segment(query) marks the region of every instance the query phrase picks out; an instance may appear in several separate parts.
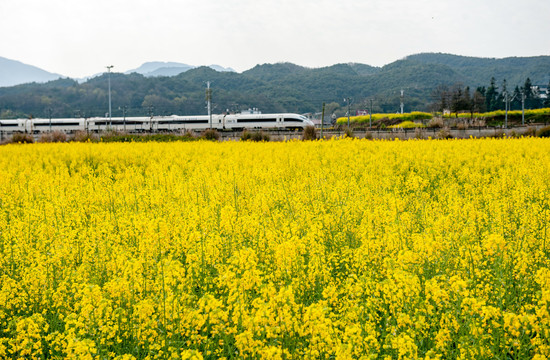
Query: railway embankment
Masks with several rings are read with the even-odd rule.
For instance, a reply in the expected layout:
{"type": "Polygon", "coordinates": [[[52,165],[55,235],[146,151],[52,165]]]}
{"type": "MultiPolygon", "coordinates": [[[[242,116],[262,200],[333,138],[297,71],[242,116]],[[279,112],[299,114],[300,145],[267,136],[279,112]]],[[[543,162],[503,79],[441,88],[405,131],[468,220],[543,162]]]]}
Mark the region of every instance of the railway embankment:
{"type": "MultiPolygon", "coordinates": [[[[354,129],[350,132],[344,128],[338,129],[324,129],[321,136],[321,128],[316,129],[318,139],[321,137],[329,139],[333,137],[343,137],[351,135],[356,138],[378,139],[387,140],[436,139],[453,138],[460,139],[475,138],[498,137],[510,137],[535,136],[537,131],[545,127],[545,124],[530,124],[529,126],[499,127],[472,127],[464,129],[452,128],[427,128],[405,129],[388,129],[384,130],[376,129],[354,129]]],[[[270,141],[298,140],[303,138],[303,131],[294,131],[280,130],[266,131],[262,131],[269,136],[270,141]]],[[[221,132],[221,140],[239,140],[243,132],[221,132]]]]}
{"type": "MultiPolygon", "coordinates": [[[[202,139],[224,141],[240,141],[244,139],[260,139],[264,141],[277,141],[304,140],[304,130],[280,130],[247,130],[248,136],[243,136],[243,131],[213,131],[215,136],[206,136],[204,132],[146,132],[128,133],[106,132],[90,132],[62,133],[62,139],[47,141],[49,137],[44,134],[4,133],[0,131],[0,145],[12,142],[63,142],[70,141],[113,142],[138,142],[155,141],[159,142],[174,141],[190,141],[202,139]],[[256,132],[261,132],[262,136],[258,137],[250,136],[256,132]],[[20,138],[24,140],[15,139],[20,138]]],[[[453,128],[445,127],[441,128],[391,129],[356,129],[348,130],[344,128],[336,129],[332,128],[316,129],[316,137],[325,139],[345,137],[352,137],[360,139],[401,140],[426,139],[451,139],[486,138],[535,136],[547,124],[531,124],[527,126],[501,127],[487,127],[453,128]]],[[[55,138],[60,131],[52,133],[50,137],[55,138]]]]}

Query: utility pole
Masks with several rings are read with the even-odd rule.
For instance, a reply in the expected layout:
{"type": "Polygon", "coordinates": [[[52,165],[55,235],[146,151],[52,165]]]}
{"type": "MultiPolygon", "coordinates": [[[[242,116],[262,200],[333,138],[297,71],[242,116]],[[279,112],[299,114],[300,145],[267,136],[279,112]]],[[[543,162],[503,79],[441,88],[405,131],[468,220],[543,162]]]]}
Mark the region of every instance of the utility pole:
{"type": "Polygon", "coordinates": [[[106,66],[106,67],[108,70],[108,92],[109,110],[109,127],[113,126],[112,125],[112,121],[111,102],[111,84],[110,77],[111,69],[115,66],[111,65],[110,66],[106,66]]]}
{"type": "Polygon", "coordinates": [[[525,123],[525,100],[526,98],[525,93],[525,89],[523,89],[521,93],[522,109],[522,125],[526,124],[525,123]]]}
{"type": "Polygon", "coordinates": [[[150,124],[150,130],[152,133],[153,127],[153,121],[152,123],[153,115],[153,107],[154,109],[153,105],[150,105],[149,108],[150,124]]]}
{"type": "Polygon", "coordinates": [[[350,107],[352,98],[348,97],[343,100],[346,101],[347,101],[348,111],[347,110],[347,114],[348,122],[347,120],[348,129],[350,126],[350,114],[351,110],[350,107]]]}
{"type": "Polygon", "coordinates": [[[322,106],[321,123],[321,128],[320,137],[322,140],[323,136],[323,126],[325,111],[325,102],[323,102],[322,106]]]}
{"type": "Polygon", "coordinates": [[[401,96],[400,99],[401,99],[400,103],[401,115],[403,115],[404,109],[404,91],[402,88],[401,92],[401,96]]]}
{"type": "Polygon", "coordinates": [[[209,128],[212,129],[212,118],[211,107],[212,91],[210,87],[210,81],[207,81],[206,97],[207,105],[209,120],[209,128]]]}
{"type": "MultiPolygon", "coordinates": [[[[515,98],[515,94],[511,99],[507,90],[505,90],[504,93],[505,111],[505,128],[508,128],[508,112],[510,108],[510,102],[514,100],[515,98]]],[[[522,118],[522,122],[523,124],[523,120],[522,118]]]]}

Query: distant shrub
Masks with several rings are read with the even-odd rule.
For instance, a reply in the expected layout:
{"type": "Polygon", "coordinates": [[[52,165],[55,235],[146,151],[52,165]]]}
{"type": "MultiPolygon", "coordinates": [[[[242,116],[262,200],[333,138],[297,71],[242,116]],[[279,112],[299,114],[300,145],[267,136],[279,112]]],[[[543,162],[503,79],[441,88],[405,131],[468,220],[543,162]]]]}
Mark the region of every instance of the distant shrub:
{"type": "Polygon", "coordinates": [[[253,141],[257,142],[264,141],[270,141],[270,135],[262,131],[254,131],[244,130],[241,136],[241,140],[246,141],[253,141]]]}
{"type": "Polygon", "coordinates": [[[78,131],[73,135],[71,140],[77,142],[96,142],[100,139],[99,138],[96,134],[87,132],[85,131],[78,131]]]}
{"type": "Polygon", "coordinates": [[[39,137],[38,142],[44,143],[59,142],[66,142],[67,140],[67,136],[64,132],[57,130],[55,131],[41,134],[40,139],[39,137]]]}
{"type": "Polygon", "coordinates": [[[253,141],[266,141],[266,142],[270,141],[270,135],[262,131],[254,133],[254,134],[252,138],[253,141]]]}
{"type": "MultiPolygon", "coordinates": [[[[542,112],[541,113],[537,113],[527,114],[526,113],[525,120],[527,123],[545,123],[549,121],[550,121],[550,113],[546,112],[547,113],[542,112]]],[[[545,109],[540,109],[543,110],[545,109]]]]}
{"type": "Polygon", "coordinates": [[[539,137],[550,137],[550,126],[547,126],[540,129],[536,132],[536,136],[539,137]]]}
{"type": "Polygon", "coordinates": [[[59,131],[54,131],[52,134],[52,142],[66,142],[67,140],[67,135],[65,132],[59,131]]]}
{"type": "Polygon", "coordinates": [[[245,129],[242,133],[240,138],[243,142],[244,141],[252,140],[252,132],[250,131],[245,129]]]}
{"type": "Polygon", "coordinates": [[[316,140],[317,138],[317,132],[314,126],[308,126],[303,130],[302,140],[316,140]]]}
{"type": "Polygon", "coordinates": [[[457,127],[458,130],[465,130],[469,128],[468,124],[464,122],[459,122],[461,123],[458,123],[456,127],[457,127]]]}
{"type": "Polygon", "coordinates": [[[522,135],[525,136],[530,136],[535,137],[537,135],[537,131],[535,127],[528,127],[523,133],[522,135]]]}
{"type": "Polygon", "coordinates": [[[512,130],[508,135],[509,137],[514,138],[518,138],[522,136],[522,134],[514,130],[512,130]]]}
{"type": "Polygon", "coordinates": [[[47,132],[49,133],[42,133],[39,138],[38,141],[40,143],[51,143],[52,141],[52,133],[47,132]]]}
{"type": "Polygon", "coordinates": [[[353,138],[355,137],[354,134],[353,129],[350,127],[349,127],[345,129],[345,137],[349,138],[353,138]]]}
{"type": "Polygon", "coordinates": [[[425,139],[426,137],[425,130],[424,130],[421,128],[416,128],[415,131],[415,138],[418,139],[425,139]]]}
{"type": "Polygon", "coordinates": [[[16,133],[12,135],[11,139],[8,140],[8,143],[34,143],[34,139],[32,135],[31,134],[23,133],[16,133]]]}
{"type": "Polygon", "coordinates": [[[438,118],[432,118],[428,123],[427,127],[430,128],[443,128],[444,125],[443,120],[444,119],[438,118]]]}
{"type": "Polygon", "coordinates": [[[201,135],[201,138],[208,140],[215,141],[219,141],[221,137],[220,133],[217,130],[213,129],[208,129],[204,131],[203,131],[201,135]]]}
{"type": "Polygon", "coordinates": [[[182,137],[187,140],[195,140],[196,138],[196,136],[194,132],[189,130],[187,130],[183,133],[182,137]]]}
{"type": "Polygon", "coordinates": [[[437,134],[436,138],[439,139],[452,139],[453,137],[450,132],[448,128],[442,128],[437,134]]]}

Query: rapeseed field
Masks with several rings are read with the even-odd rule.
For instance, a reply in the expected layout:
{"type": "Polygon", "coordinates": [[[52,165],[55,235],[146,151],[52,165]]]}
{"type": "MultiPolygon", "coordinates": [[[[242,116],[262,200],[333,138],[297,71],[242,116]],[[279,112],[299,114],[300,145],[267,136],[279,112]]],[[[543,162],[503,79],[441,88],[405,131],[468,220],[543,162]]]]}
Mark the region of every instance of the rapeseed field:
{"type": "Polygon", "coordinates": [[[550,139],[509,139],[422,141],[389,141],[341,140],[269,143],[230,142],[93,144],[89,143],[16,145],[0,146],[0,358],[11,359],[331,359],[550,359],[550,139]]]}

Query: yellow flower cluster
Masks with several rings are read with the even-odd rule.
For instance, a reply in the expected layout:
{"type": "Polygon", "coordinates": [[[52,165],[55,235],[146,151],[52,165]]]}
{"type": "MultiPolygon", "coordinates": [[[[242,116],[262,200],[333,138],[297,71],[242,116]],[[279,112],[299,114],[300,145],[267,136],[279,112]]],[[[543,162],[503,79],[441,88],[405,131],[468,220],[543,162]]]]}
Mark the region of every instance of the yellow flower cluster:
{"type": "Polygon", "coordinates": [[[447,141],[370,141],[349,139],[307,142],[256,143],[240,142],[211,143],[57,144],[11,145],[0,147],[0,359],[230,359],[253,358],[282,359],[550,359],[550,140],[527,138],[447,141]]]}

